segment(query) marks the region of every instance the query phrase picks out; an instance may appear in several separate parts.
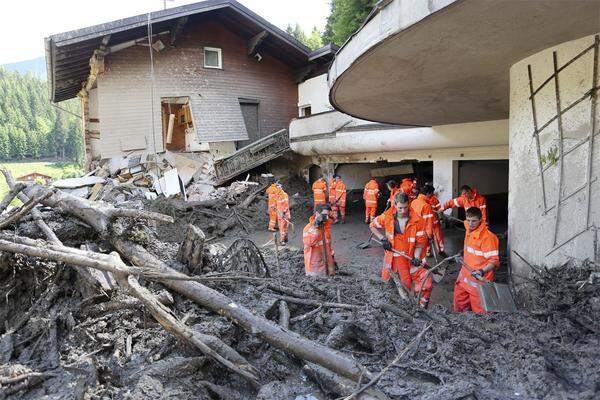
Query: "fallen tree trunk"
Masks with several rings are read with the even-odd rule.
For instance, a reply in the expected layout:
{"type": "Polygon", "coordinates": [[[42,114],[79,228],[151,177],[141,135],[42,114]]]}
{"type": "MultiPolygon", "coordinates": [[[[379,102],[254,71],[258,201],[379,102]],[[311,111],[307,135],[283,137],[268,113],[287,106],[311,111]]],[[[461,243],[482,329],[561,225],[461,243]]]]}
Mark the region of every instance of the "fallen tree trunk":
{"type": "MultiPolygon", "coordinates": [[[[164,280],[162,283],[169,288],[174,290],[204,307],[224,316],[275,347],[291,353],[300,358],[317,364],[350,379],[357,380],[361,377],[371,377],[370,373],[356,361],[338,352],[305,338],[297,333],[286,330],[266,319],[252,314],[248,309],[234,302],[226,296],[197,282],[187,281],[164,280]]],[[[178,273],[166,264],[149,253],[141,246],[119,238],[112,238],[111,242],[115,249],[135,265],[154,268],[161,273],[178,273]]]]}

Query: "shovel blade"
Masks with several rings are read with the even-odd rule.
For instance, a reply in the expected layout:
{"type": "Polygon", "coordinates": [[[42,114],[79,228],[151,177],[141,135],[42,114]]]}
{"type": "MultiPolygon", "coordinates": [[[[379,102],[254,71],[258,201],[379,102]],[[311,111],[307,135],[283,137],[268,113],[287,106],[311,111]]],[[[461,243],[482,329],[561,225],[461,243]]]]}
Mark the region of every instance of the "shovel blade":
{"type": "Polygon", "coordinates": [[[517,311],[517,308],[511,292],[507,284],[493,283],[488,283],[484,284],[478,285],[478,289],[482,304],[483,309],[487,312],[513,312],[517,311]]]}

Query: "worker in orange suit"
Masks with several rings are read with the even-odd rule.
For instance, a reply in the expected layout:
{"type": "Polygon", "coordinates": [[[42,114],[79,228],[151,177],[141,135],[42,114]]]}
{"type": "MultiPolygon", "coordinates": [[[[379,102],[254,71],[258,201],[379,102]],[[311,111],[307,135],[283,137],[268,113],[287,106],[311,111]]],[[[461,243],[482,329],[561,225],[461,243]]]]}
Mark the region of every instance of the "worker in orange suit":
{"type": "Polygon", "coordinates": [[[417,239],[420,233],[424,233],[425,225],[424,220],[411,213],[408,196],[404,193],[398,193],[394,199],[394,205],[373,220],[370,225],[371,233],[380,240],[385,251],[382,273],[382,279],[387,282],[393,273],[398,273],[401,281],[409,293],[420,293],[420,306],[427,307],[432,288],[432,277],[430,276],[425,280],[427,272],[424,261],[425,254],[423,247],[417,247],[417,239]],[[408,258],[394,252],[404,253],[408,258]],[[378,230],[383,229],[384,235],[378,230]]]}
{"type": "Polygon", "coordinates": [[[282,187],[281,184],[277,184],[279,191],[277,195],[276,212],[277,210],[277,222],[279,227],[280,239],[280,244],[284,246],[288,243],[288,229],[290,222],[291,217],[289,203],[289,197],[282,187]]]}
{"type": "Polygon", "coordinates": [[[477,190],[467,185],[461,186],[461,195],[458,197],[447,201],[442,208],[442,212],[453,207],[464,208],[466,212],[466,210],[472,207],[476,207],[480,209],[482,213],[482,217],[483,221],[487,222],[488,218],[487,202],[485,197],[477,193],[477,190]]]}
{"type": "Polygon", "coordinates": [[[410,202],[410,206],[411,214],[423,220],[424,228],[424,233],[419,235],[416,243],[417,247],[422,247],[425,255],[429,251],[430,242],[433,238],[433,212],[429,203],[425,195],[421,193],[410,202]]]}
{"type": "Polygon", "coordinates": [[[306,276],[327,276],[328,272],[327,265],[335,266],[331,237],[331,226],[332,222],[329,218],[330,207],[325,204],[319,204],[316,208],[308,223],[303,230],[304,260],[306,276]]]}
{"type": "Polygon", "coordinates": [[[408,195],[410,201],[414,200],[417,196],[418,193],[416,179],[406,178],[404,178],[401,183],[400,188],[401,191],[408,195]]]}
{"type": "Polygon", "coordinates": [[[440,219],[437,213],[441,212],[441,205],[438,198],[435,194],[435,190],[433,186],[428,184],[423,187],[423,193],[433,212],[433,235],[434,239],[439,251],[440,256],[447,257],[447,255],[445,252],[443,231],[441,225],[440,219]]]}
{"type": "Polygon", "coordinates": [[[269,219],[268,228],[269,231],[275,231],[277,223],[277,212],[276,208],[277,204],[277,196],[279,189],[276,182],[274,182],[268,187],[266,191],[267,197],[267,203],[269,219]]]}
{"type": "Polygon", "coordinates": [[[464,223],[466,230],[464,245],[464,262],[455,285],[454,294],[454,311],[458,312],[471,310],[476,313],[485,313],[479,294],[478,285],[484,284],[481,280],[494,281],[494,271],[500,266],[499,251],[499,241],[497,236],[488,229],[487,224],[483,219],[483,214],[480,208],[474,206],[466,209],[466,219],[464,223]]]}
{"type": "Polygon", "coordinates": [[[377,211],[377,201],[379,197],[380,193],[379,189],[379,185],[376,180],[372,179],[365,185],[363,193],[363,198],[365,202],[365,223],[369,223],[375,218],[377,211]]]}
{"type": "Polygon", "coordinates": [[[396,194],[400,192],[400,188],[398,184],[395,180],[390,180],[386,182],[387,189],[389,190],[390,194],[390,195],[387,201],[386,208],[387,209],[391,207],[393,203],[393,200],[396,194]]]}
{"type": "Polygon", "coordinates": [[[314,205],[314,210],[316,210],[317,205],[327,204],[327,196],[328,194],[327,185],[323,177],[320,177],[314,182],[312,186],[314,205]]]}
{"type": "Polygon", "coordinates": [[[346,201],[347,191],[346,186],[342,179],[339,175],[334,175],[333,178],[334,179],[333,186],[333,192],[330,186],[330,196],[329,200],[331,207],[333,211],[334,219],[334,224],[341,220],[341,223],[345,223],[346,209],[346,201]]]}

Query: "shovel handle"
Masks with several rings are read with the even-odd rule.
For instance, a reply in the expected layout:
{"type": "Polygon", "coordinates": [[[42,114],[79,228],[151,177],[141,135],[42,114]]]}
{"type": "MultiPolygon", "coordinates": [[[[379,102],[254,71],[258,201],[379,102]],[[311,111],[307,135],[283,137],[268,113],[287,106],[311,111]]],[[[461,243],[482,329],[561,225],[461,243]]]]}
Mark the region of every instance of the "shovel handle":
{"type": "MultiPolygon", "coordinates": [[[[407,255],[406,253],[392,249],[391,252],[395,254],[399,255],[405,258],[410,261],[412,261],[412,258],[407,255]]],[[[373,238],[371,240],[381,245],[382,245],[382,242],[378,240],[373,238]]]]}

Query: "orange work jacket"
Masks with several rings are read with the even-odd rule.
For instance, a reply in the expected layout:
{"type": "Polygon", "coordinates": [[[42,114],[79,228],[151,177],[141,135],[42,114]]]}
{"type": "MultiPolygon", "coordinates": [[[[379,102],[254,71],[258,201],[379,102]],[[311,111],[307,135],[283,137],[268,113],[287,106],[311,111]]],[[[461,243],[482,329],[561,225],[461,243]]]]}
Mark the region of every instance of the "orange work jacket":
{"type": "Polygon", "coordinates": [[[440,223],[437,213],[441,212],[442,208],[441,203],[440,203],[438,198],[436,195],[432,194],[433,195],[426,196],[426,199],[429,204],[430,205],[433,212],[433,222],[434,226],[440,223]]]}
{"type": "Polygon", "coordinates": [[[268,197],[268,209],[272,210],[276,208],[277,199],[277,195],[279,191],[279,188],[274,184],[272,184],[267,188],[266,193],[268,197]]]}
{"type": "Polygon", "coordinates": [[[377,182],[372,178],[365,186],[363,193],[363,198],[365,202],[366,207],[377,207],[377,200],[379,196],[379,186],[377,182]]]}
{"type": "MultiPolygon", "coordinates": [[[[369,226],[379,229],[384,229],[386,238],[393,244],[395,243],[395,236],[401,235],[402,239],[402,248],[394,248],[394,250],[403,252],[411,258],[413,258],[417,240],[417,237],[424,235],[424,225],[423,220],[409,213],[409,218],[407,222],[403,233],[399,232],[395,232],[394,223],[396,219],[396,210],[391,208],[375,218],[369,226]]],[[[385,251],[384,260],[384,269],[392,269],[393,257],[402,257],[390,251],[385,251]]]]}
{"type": "MultiPolygon", "coordinates": [[[[430,205],[425,195],[419,194],[410,204],[410,209],[415,216],[423,219],[425,230],[426,235],[430,238],[433,234],[433,225],[434,215],[430,205]]],[[[427,242],[427,238],[428,237],[424,236],[417,239],[420,242],[427,242]]]]}
{"type": "Polygon", "coordinates": [[[276,207],[278,212],[278,216],[287,219],[289,222],[290,218],[289,197],[285,191],[284,190],[280,190],[279,195],[278,193],[276,207]]]}
{"type": "MultiPolygon", "coordinates": [[[[482,221],[478,228],[472,231],[469,229],[469,225],[466,221],[464,223],[466,230],[464,245],[464,263],[472,270],[480,269],[491,263],[497,267],[500,265],[499,252],[499,241],[496,235],[489,230],[486,223],[482,221]]],[[[471,271],[463,265],[460,271],[458,279],[472,287],[477,287],[476,285],[482,283],[471,275],[471,271]]],[[[494,268],[486,273],[485,278],[490,281],[494,281],[494,268]]]]}
{"type": "Polygon", "coordinates": [[[322,179],[318,179],[318,180],[314,182],[312,186],[314,201],[315,204],[323,204],[327,203],[327,186],[324,180],[322,179]]]}
{"type": "Polygon", "coordinates": [[[327,267],[323,258],[323,246],[326,245],[328,261],[332,266],[334,262],[331,244],[331,230],[332,220],[327,220],[322,227],[314,227],[314,215],[310,219],[308,224],[304,227],[303,232],[304,257],[305,271],[307,275],[327,275],[327,267]],[[325,233],[325,238],[323,238],[323,233],[325,233]]]}
{"type": "MultiPolygon", "coordinates": [[[[333,200],[330,196],[330,203],[332,204],[335,202],[338,206],[343,207],[347,206],[346,205],[346,187],[345,183],[341,180],[335,182],[334,189],[334,195],[333,200]]],[[[331,194],[331,189],[330,192],[331,194]]]]}
{"type": "Polygon", "coordinates": [[[463,195],[448,201],[444,204],[443,210],[455,207],[467,209],[473,207],[477,207],[481,210],[482,214],[482,220],[487,222],[487,206],[485,197],[477,193],[476,189],[472,189],[473,197],[469,199],[467,196],[463,195]]]}
{"type": "Polygon", "coordinates": [[[414,190],[415,188],[415,184],[413,180],[408,178],[404,178],[401,183],[400,188],[409,198],[410,201],[414,200],[416,197],[414,190]]]}

